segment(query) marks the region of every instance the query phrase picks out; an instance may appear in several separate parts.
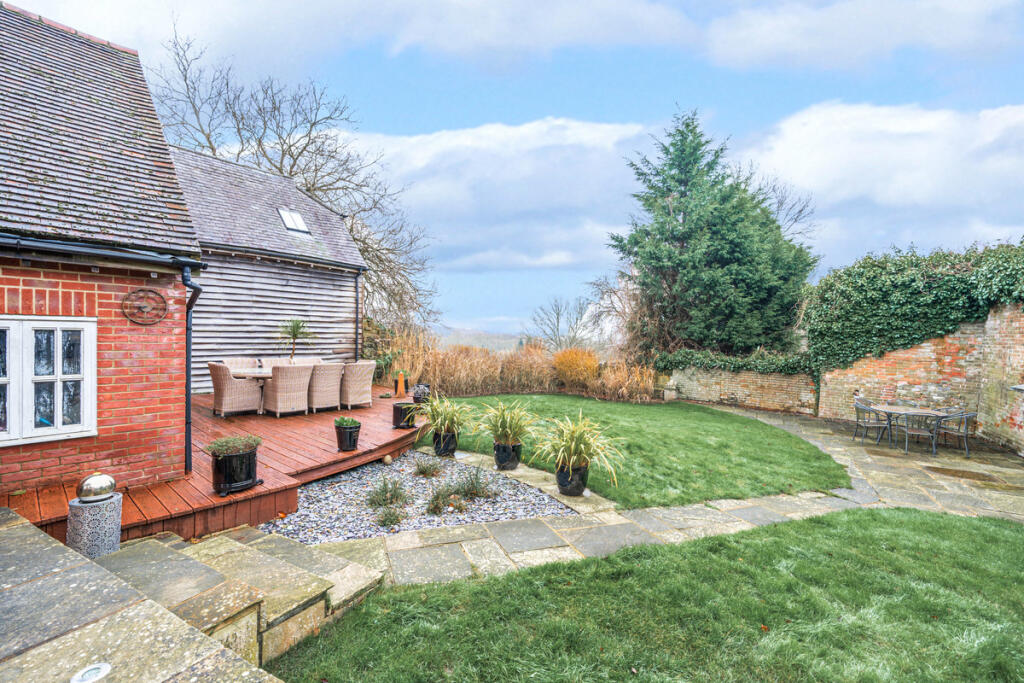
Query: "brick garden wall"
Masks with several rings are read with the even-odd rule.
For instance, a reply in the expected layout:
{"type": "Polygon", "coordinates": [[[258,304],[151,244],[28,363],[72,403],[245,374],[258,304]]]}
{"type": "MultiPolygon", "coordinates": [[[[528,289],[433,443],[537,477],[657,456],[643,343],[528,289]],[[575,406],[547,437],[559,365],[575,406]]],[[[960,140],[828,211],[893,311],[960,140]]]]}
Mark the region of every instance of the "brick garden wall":
{"type": "Polygon", "coordinates": [[[829,371],[822,376],[819,417],[854,420],[853,397],[855,390],[865,397],[879,402],[903,400],[916,404],[936,407],[959,406],[977,408],[984,356],[982,346],[985,335],[985,325],[981,323],[962,324],[958,331],[944,337],[931,339],[911,348],[887,352],[882,356],[861,359],[848,368],[829,371]]]}
{"type": "Polygon", "coordinates": [[[183,475],[184,457],[185,377],[185,290],[176,274],[162,273],[155,278],[147,271],[102,266],[96,273],[85,265],[0,258],[0,314],[97,316],[97,436],[0,448],[0,493],[51,484],[76,482],[86,473],[99,469],[114,476],[120,485],[136,485],[174,478],[183,475]],[[153,326],[141,326],[126,320],[120,308],[124,294],[144,286],[161,292],[168,302],[168,317],[153,326]]]}
{"type": "Polygon", "coordinates": [[[1024,315],[1019,304],[993,307],[985,324],[985,331],[982,347],[984,362],[981,367],[981,383],[978,403],[979,423],[979,433],[986,438],[1011,447],[1024,453],[1024,395],[1010,390],[1010,386],[1024,383],[1024,315]]]}
{"type": "Polygon", "coordinates": [[[815,392],[813,380],[809,375],[766,374],[748,371],[734,372],[711,369],[687,368],[673,372],[669,385],[674,387],[679,399],[723,404],[760,409],[813,414],[815,406],[815,392]]]}

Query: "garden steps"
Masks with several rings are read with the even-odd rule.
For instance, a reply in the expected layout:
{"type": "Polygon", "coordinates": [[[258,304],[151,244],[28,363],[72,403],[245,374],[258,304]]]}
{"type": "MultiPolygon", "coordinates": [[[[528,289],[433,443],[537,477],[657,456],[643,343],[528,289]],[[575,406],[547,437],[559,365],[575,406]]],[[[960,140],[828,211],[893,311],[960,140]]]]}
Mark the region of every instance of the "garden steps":
{"type": "MultiPolygon", "coordinates": [[[[67,680],[88,667],[104,662],[110,666],[111,680],[180,681],[196,680],[225,681],[278,681],[217,641],[188,623],[114,573],[55,540],[9,509],[0,507],[0,602],[5,616],[0,621],[0,680],[36,681],[67,680]]],[[[156,541],[136,546],[133,554],[150,559],[173,551],[156,541]]],[[[108,563],[125,563],[129,552],[108,563]]],[[[164,600],[174,600],[172,589],[165,589],[164,600]]],[[[213,581],[213,574],[203,573],[202,581],[213,581]]],[[[177,570],[184,568],[181,558],[175,558],[177,570]]],[[[190,592],[179,587],[179,596],[190,592]]]]}

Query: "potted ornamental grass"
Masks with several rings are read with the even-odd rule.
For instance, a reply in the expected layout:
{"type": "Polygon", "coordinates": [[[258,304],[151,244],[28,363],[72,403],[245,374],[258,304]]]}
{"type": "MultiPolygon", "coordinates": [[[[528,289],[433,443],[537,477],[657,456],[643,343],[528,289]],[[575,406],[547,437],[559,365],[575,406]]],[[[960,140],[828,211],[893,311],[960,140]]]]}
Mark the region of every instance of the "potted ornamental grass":
{"type": "Polygon", "coordinates": [[[458,446],[458,435],[470,425],[471,408],[467,405],[457,404],[442,396],[436,396],[419,405],[420,412],[429,420],[433,433],[433,447],[436,455],[441,456],[453,455],[458,446]]]}
{"type": "Polygon", "coordinates": [[[359,434],[361,423],[353,418],[345,417],[338,417],[334,421],[337,442],[339,451],[354,451],[357,447],[359,434]]]}
{"type": "Polygon", "coordinates": [[[554,422],[549,431],[540,438],[531,460],[537,459],[554,464],[556,480],[560,493],[569,496],[578,496],[583,494],[586,488],[591,465],[607,470],[612,483],[617,486],[616,465],[622,456],[611,439],[603,434],[598,424],[582,416],[582,410],[576,420],[569,417],[554,422]]]}
{"type": "Polygon", "coordinates": [[[245,490],[263,482],[257,478],[257,450],[262,441],[260,437],[252,435],[219,438],[206,446],[212,460],[212,477],[214,489],[222,497],[234,492],[245,490]]]}
{"type": "Polygon", "coordinates": [[[532,435],[536,419],[517,402],[508,405],[498,400],[496,404],[486,406],[479,424],[481,430],[489,433],[494,443],[494,459],[497,470],[514,470],[520,463],[522,444],[525,438],[532,435]]]}

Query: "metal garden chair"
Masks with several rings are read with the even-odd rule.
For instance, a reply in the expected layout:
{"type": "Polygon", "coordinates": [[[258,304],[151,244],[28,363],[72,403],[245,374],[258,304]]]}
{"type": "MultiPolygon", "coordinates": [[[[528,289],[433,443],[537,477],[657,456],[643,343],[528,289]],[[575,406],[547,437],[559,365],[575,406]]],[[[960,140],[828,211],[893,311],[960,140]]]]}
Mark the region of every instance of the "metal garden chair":
{"type": "MultiPolygon", "coordinates": [[[[876,444],[880,442],[882,434],[889,434],[890,428],[890,424],[887,416],[875,410],[871,407],[870,402],[863,399],[859,399],[854,401],[854,406],[856,414],[856,419],[854,439],[860,436],[862,442],[870,429],[878,429],[876,444]]],[[[891,443],[891,434],[889,438],[891,443]]]]}
{"type": "Polygon", "coordinates": [[[970,458],[969,445],[968,440],[976,421],[977,413],[973,412],[960,411],[939,419],[938,424],[937,432],[945,442],[946,437],[951,436],[955,438],[958,446],[962,440],[964,451],[967,458],[970,458]]]}
{"type": "Polygon", "coordinates": [[[936,449],[938,437],[938,431],[942,418],[933,414],[908,412],[896,419],[897,430],[902,430],[905,438],[905,453],[909,455],[909,438],[912,434],[916,441],[921,437],[928,437],[930,442],[932,455],[936,455],[936,449]]]}

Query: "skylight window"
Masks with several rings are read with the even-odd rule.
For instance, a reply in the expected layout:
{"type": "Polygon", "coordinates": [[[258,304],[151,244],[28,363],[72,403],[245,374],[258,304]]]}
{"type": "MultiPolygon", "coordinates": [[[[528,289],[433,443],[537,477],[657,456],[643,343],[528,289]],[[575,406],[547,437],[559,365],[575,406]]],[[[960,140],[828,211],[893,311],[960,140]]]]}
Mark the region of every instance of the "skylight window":
{"type": "Polygon", "coordinates": [[[291,231],[305,233],[309,234],[309,230],[302,217],[298,212],[283,208],[277,209],[286,228],[291,231]]]}

